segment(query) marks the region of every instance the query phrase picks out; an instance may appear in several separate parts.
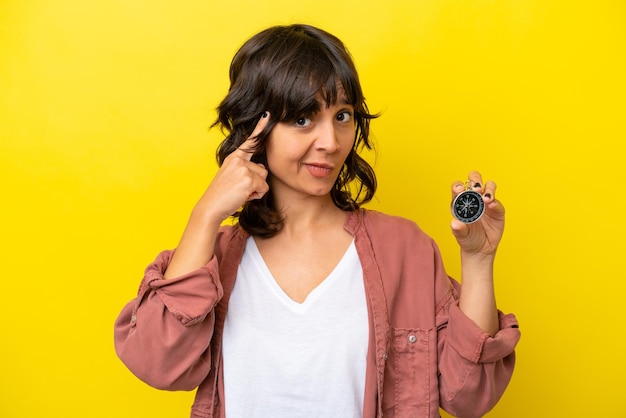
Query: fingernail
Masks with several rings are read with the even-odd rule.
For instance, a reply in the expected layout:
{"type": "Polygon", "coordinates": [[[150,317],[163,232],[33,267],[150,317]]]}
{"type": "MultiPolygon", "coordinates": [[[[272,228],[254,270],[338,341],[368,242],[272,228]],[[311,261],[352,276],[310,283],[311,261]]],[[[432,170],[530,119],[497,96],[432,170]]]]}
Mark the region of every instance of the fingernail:
{"type": "Polygon", "coordinates": [[[476,182],[473,187],[476,188],[480,188],[481,186],[481,184],[477,182],[476,182]]]}
{"type": "Polygon", "coordinates": [[[491,194],[489,193],[485,193],[485,195],[484,196],[489,199],[491,198],[491,194]]]}
{"type": "Polygon", "coordinates": [[[268,113],[269,112],[265,111],[262,116],[263,118],[267,118],[268,114],[268,113]]]}

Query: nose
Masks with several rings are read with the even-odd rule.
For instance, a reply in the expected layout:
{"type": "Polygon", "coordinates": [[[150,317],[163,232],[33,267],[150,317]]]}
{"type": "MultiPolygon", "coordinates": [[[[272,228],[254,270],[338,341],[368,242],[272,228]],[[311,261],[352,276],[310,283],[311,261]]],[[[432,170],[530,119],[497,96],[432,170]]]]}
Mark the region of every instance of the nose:
{"type": "Polygon", "coordinates": [[[331,122],[327,122],[318,124],[318,130],[315,142],[315,148],[329,153],[333,153],[339,149],[339,142],[337,137],[337,133],[334,124],[331,122]]]}

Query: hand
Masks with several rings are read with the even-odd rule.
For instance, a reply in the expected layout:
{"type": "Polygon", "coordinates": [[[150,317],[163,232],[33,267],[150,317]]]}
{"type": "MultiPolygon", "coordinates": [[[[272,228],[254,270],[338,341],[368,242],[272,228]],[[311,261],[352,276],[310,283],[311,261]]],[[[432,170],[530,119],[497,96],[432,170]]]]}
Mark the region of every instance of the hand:
{"type": "Polygon", "coordinates": [[[261,198],[269,191],[269,186],[266,181],[268,173],[267,169],[262,165],[251,161],[255,148],[258,135],[263,131],[269,121],[270,114],[266,112],[257,124],[253,132],[242,145],[226,158],[194,210],[210,214],[214,220],[220,223],[241,208],[244,203],[251,200],[261,198]]]}
{"type": "MultiPolygon", "coordinates": [[[[473,190],[481,194],[485,205],[485,211],[481,218],[477,221],[471,224],[466,224],[454,218],[451,224],[452,231],[460,246],[463,255],[475,255],[494,256],[503,234],[504,228],[505,210],[501,203],[495,198],[496,184],[492,181],[488,181],[483,185],[482,177],[480,173],[473,171],[468,174],[468,180],[473,190]]],[[[452,184],[452,199],[466,189],[465,182],[457,181],[452,184]]]]}

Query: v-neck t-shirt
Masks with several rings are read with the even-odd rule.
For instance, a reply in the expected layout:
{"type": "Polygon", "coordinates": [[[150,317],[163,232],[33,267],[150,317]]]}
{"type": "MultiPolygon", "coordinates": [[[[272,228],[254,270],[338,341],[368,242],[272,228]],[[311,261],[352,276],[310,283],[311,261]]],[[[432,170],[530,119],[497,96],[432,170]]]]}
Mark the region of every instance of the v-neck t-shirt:
{"type": "Polygon", "coordinates": [[[252,237],[248,237],[234,285],[224,326],[223,343],[225,405],[227,418],[283,417],[304,418],[337,416],[349,418],[362,416],[369,332],[367,308],[361,264],[353,242],[330,274],[300,303],[293,300],[280,288],[263,259],[252,237]]]}

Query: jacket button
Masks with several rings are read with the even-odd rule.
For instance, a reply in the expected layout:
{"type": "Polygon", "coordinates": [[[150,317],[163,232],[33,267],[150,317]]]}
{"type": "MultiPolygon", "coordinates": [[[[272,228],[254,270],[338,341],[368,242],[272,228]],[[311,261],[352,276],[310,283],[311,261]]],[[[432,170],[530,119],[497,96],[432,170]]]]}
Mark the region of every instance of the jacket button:
{"type": "Polygon", "coordinates": [[[414,343],[418,340],[417,339],[415,335],[410,335],[408,338],[408,339],[410,343],[414,343]]]}

